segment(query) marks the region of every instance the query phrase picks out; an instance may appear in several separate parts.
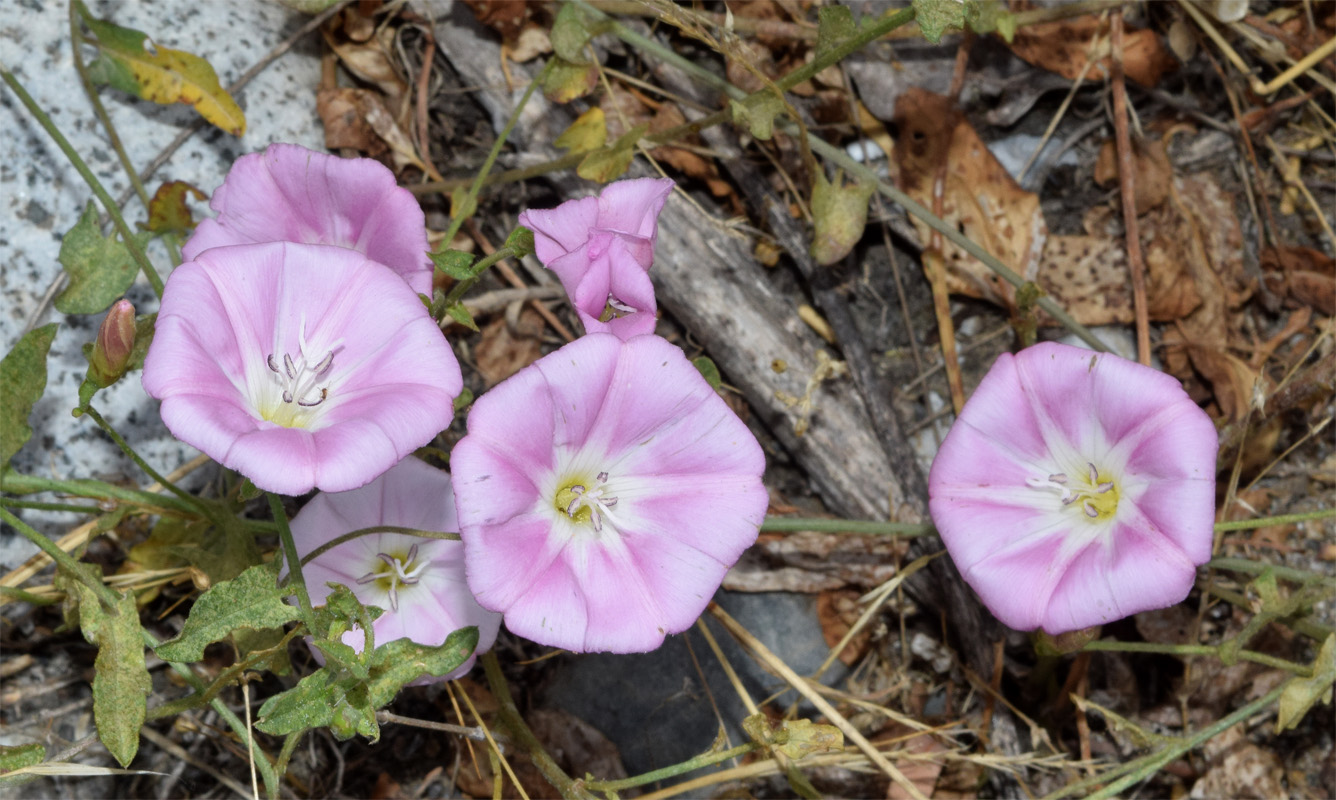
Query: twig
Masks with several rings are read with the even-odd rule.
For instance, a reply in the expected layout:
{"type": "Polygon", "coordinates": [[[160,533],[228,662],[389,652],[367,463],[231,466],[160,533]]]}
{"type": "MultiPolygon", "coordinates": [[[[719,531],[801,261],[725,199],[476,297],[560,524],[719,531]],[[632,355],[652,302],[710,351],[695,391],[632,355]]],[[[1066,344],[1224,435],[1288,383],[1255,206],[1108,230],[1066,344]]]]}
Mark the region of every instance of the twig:
{"type": "Polygon", "coordinates": [[[1120,186],[1128,263],[1132,284],[1138,358],[1138,362],[1148,367],[1151,362],[1144,261],[1142,255],[1135,199],[1135,170],[1134,155],[1128,129],[1126,89],[1123,62],[1123,20],[1121,14],[1113,14],[1111,21],[1111,71],[1110,80],[1112,87],[1115,136],[1119,165],[1120,186]]]}
{"type": "Polygon", "coordinates": [[[473,741],[485,743],[489,741],[487,735],[480,727],[469,727],[447,723],[437,722],[401,716],[385,710],[376,712],[377,721],[382,724],[391,723],[462,736],[473,741]]]}
{"type": "Polygon", "coordinates": [[[139,731],[142,736],[173,757],[207,773],[221,784],[233,791],[238,796],[247,800],[251,800],[252,796],[251,792],[242,784],[206,762],[194,758],[190,753],[166,736],[159,733],[150,726],[145,726],[139,731]]]}

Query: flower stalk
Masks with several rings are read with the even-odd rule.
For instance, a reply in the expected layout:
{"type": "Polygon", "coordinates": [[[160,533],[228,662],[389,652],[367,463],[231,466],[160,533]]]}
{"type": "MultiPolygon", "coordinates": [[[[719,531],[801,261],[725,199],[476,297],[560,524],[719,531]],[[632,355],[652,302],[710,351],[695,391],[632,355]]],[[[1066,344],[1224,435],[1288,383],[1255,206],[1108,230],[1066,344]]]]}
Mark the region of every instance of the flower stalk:
{"type": "Polygon", "coordinates": [[[118,232],[125,247],[142,271],[158,297],[162,297],[164,286],[163,282],[133,235],[118,207],[97,178],[44,111],[36,103],[13,74],[0,65],[0,77],[11,89],[30,113],[58,146],[98,199],[111,219],[118,232]]]}

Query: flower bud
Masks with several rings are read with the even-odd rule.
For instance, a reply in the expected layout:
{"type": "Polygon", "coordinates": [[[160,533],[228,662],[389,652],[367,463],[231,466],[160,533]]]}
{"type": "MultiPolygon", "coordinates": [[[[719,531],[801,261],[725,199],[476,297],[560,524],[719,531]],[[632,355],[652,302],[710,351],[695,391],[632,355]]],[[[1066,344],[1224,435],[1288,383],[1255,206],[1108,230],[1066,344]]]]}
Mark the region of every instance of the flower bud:
{"type": "Polygon", "coordinates": [[[101,325],[90,359],[92,370],[99,381],[109,383],[120,377],[125,371],[135,343],[135,309],[129,301],[121,299],[112,306],[101,325]]]}

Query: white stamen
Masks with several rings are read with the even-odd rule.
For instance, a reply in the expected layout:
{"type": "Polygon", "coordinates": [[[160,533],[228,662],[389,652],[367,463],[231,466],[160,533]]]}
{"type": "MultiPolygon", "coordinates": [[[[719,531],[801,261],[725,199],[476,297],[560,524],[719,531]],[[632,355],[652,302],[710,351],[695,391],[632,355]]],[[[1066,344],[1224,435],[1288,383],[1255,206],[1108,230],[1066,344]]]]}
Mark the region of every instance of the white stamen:
{"type": "Polygon", "coordinates": [[[369,572],[356,581],[360,586],[387,577],[390,583],[388,594],[392,611],[398,612],[398,585],[410,586],[418,583],[423,572],[430,563],[427,559],[417,563],[418,545],[414,544],[409,550],[404,560],[382,552],[375,554],[392,570],[387,574],[385,570],[369,572]],[[411,569],[406,569],[405,564],[415,564],[411,569]]]}
{"type": "Polygon", "coordinates": [[[596,477],[598,484],[592,490],[582,485],[574,485],[568,488],[576,496],[566,509],[567,515],[573,519],[582,507],[589,507],[591,514],[590,520],[596,533],[602,533],[603,518],[607,517],[615,525],[621,524],[610,509],[617,504],[619,498],[603,496],[607,489],[605,485],[609,476],[607,472],[599,472],[596,477]]]}

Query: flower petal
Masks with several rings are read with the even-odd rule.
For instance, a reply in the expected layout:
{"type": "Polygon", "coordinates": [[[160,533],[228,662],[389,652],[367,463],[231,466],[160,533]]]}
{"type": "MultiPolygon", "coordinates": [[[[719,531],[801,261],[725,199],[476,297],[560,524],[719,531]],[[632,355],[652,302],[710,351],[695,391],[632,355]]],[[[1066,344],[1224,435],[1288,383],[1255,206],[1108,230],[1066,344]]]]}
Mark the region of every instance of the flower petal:
{"type": "MultiPolygon", "coordinates": [[[[651,254],[657,229],[657,218],[675,184],[672,180],[664,178],[643,178],[611,182],[605,186],[598,199],[598,228],[630,234],[649,239],[651,254]]],[[[650,264],[641,262],[641,266],[647,270],[650,264]]]]}
{"type": "Polygon", "coordinates": [[[1193,584],[1196,569],[1177,547],[1134,524],[1119,521],[1108,540],[1091,543],[1068,564],[1049,601],[1041,624],[1046,633],[1057,634],[1101,624],[1143,611],[1167,607],[1185,599],[1193,584]]]}
{"type": "Polygon", "coordinates": [[[535,249],[538,260],[552,269],[552,262],[564,255],[575,251],[588,240],[590,230],[598,222],[599,206],[597,197],[587,197],[564,203],[553,209],[527,209],[520,214],[518,220],[520,224],[532,230],[535,237],[535,249]]]}
{"type": "Polygon", "coordinates": [[[372,260],[387,265],[407,281],[415,292],[430,293],[431,272],[423,211],[411,193],[398,186],[392,172],[378,162],[368,158],[346,159],[294,145],[281,143],[237,159],[222,186],[215,191],[210,205],[219,215],[216,220],[203,220],[182,250],[188,262],[209,248],[228,245],[283,241],[334,245],[357,250],[372,260]]]}

